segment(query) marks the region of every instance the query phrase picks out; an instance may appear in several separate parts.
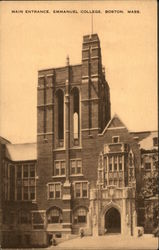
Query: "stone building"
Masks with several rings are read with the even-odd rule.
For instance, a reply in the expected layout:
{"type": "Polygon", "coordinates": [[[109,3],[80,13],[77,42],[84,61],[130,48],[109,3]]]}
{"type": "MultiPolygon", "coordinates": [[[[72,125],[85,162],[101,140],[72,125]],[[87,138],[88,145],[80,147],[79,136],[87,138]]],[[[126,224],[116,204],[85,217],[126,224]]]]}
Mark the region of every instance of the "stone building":
{"type": "Polygon", "coordinates": [[[140,208],[136,197],[141,188],[143,156],[139,142],[149,137],[149,132],[143,136],[139,134],[129,132],[125,125],[117,115],[111,118],[110,92],[102,62],[100,42],[97,34],[83,36],[82,57],[82,63],[78,65],[70,65],[68,57],[66,66],[38,71],[38,77],[37,136],[37,143],[16,145],[8,143],[4,146],[5,150],[2,161],[3,182],[2,193],[2,245],[19,246],[44,246],[48,245],[53,234],[60,239],[71,237],[71,235],[78,235],[81,227],[86,235],[106,235],[110,233],[120,233],[124,235],[135,235],[140,225],[140,221],[137,215],[140,208]]]}

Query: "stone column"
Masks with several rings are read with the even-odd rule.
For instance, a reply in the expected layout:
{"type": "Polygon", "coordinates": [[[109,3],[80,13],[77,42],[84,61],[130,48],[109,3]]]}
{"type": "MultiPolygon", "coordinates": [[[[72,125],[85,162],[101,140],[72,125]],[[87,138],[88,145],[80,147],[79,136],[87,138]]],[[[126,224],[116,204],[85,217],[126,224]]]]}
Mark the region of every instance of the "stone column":
{"type": "Polygon", "coordinates": [[[124,236],[125,235],[127,231],[127,228],[126,215],[127,217],[126,212],[126,202],[127,190],[125,189],[123,189],[123,193],[122,206],[121,221],[121,232],[124,236]]]}
{"type": "Polygon", "coordinates": [[[136,210],[134,210],[133,217],[133,235],[135,235],[135,229],[137,226],[137,215],[136,210]]]}
{"type": "Polygon", "coordinates": [[[91,190],[90,195],[90,205],[92,213],[92,235],[94,236],[98,236],[98,203],[97,194],[97,190],[95,189],[93,190],[91,190]]]}

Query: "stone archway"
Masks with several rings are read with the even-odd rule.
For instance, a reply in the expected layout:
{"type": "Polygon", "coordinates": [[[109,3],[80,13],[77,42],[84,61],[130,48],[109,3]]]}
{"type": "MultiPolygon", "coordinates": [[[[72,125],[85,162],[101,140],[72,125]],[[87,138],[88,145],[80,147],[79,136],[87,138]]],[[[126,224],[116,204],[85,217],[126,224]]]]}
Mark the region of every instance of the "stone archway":
{"type": "Polygon", "coordinates": [[[105,229],[106,233],[121,233],[121,218],[120,213],[116,208],[112,207],[110,208],[108,208],[110,209],[106,211],[105,216],[105,229]]]}

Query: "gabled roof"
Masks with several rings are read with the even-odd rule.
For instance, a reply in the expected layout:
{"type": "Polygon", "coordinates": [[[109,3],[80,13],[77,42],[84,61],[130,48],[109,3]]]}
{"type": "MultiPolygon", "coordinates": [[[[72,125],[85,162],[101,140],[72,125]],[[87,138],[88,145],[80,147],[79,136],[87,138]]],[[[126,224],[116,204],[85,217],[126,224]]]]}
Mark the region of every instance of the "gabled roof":
{"type": "Polygon", "coordinates": [[[2,144],[6,144],[11,142],[9,141],[5,138],[4,139],[1,135],[0,137],[0,143],[2,144]]]}
{"type": "Polygon", "coordinates": [[[156,137],[158,138],[158,132],[156,131],[151,131],[147,137],[139,141],[140,147],[141,149],[148,150],[158,149],[158,148],[157,144],[156,147],[153,142],[153,138],[157,138],[156,137]]]}
{"type": "Polygon", "coordinates": [[[126,129],[128,130],[124,123],[122,121],[116,113],[108,123],[107,125],[101,134],[98,135],[102,135],[105,134],[106,131],[112,129],[126,129]]]}
{"type": "Polygon", "coordinates": [[[6,154],[5,156],[12,161],[24,161],[37,160],[37,150],[36,143],[26,143],[22,144],[7,144],[6,147],[6,154]]]}

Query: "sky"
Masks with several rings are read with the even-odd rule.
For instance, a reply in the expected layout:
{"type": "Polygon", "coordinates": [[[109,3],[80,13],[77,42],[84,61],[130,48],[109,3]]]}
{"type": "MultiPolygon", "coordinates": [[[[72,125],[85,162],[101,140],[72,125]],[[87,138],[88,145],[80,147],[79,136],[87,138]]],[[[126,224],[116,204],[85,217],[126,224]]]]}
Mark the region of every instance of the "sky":
{"type": "Polygon", "coordinates": [[[13,143],[36,142],[37,124],[37,72],[41,69],[59,67],[66,65],[66,58],[68,54],[70,59],[70,64],[77,64],[81,63],[82,46],[82,39],[83,35],[91,34],[92,30],[92,15],[89,13],[81,13],[81,11],[100,10],[100,13],[93,14],[93,33],[98,33],[101,43],[102,59],[102,63],[106,71],[106,78],[110,87],[111,105],[111,109],[112,117],[116,112],[130,131],[157,130],[157,17],[157,1],[152,0],[124,1],[116,0],[114,1],[105,1],[54,1],[50,2],[44,1],[25,1],[12,2],[6,1],[0,3],[0,103],[0,135],[13,143]],[[75,10],[79,13],[69,14],[61,14],[53,13],[53,10],[75,10]],[[49,10],[49,13],[43,14],[34,13],[34,14],[25,13],[25,10],[49,10]],[[128,13],[128,10],[136,10],[140,13],[128,13]],[[124,13],[109,13],[113,10],[117,10],[124,13]],[[24,13],[12,13],[13,10],[21,11],[24,13]]]}

